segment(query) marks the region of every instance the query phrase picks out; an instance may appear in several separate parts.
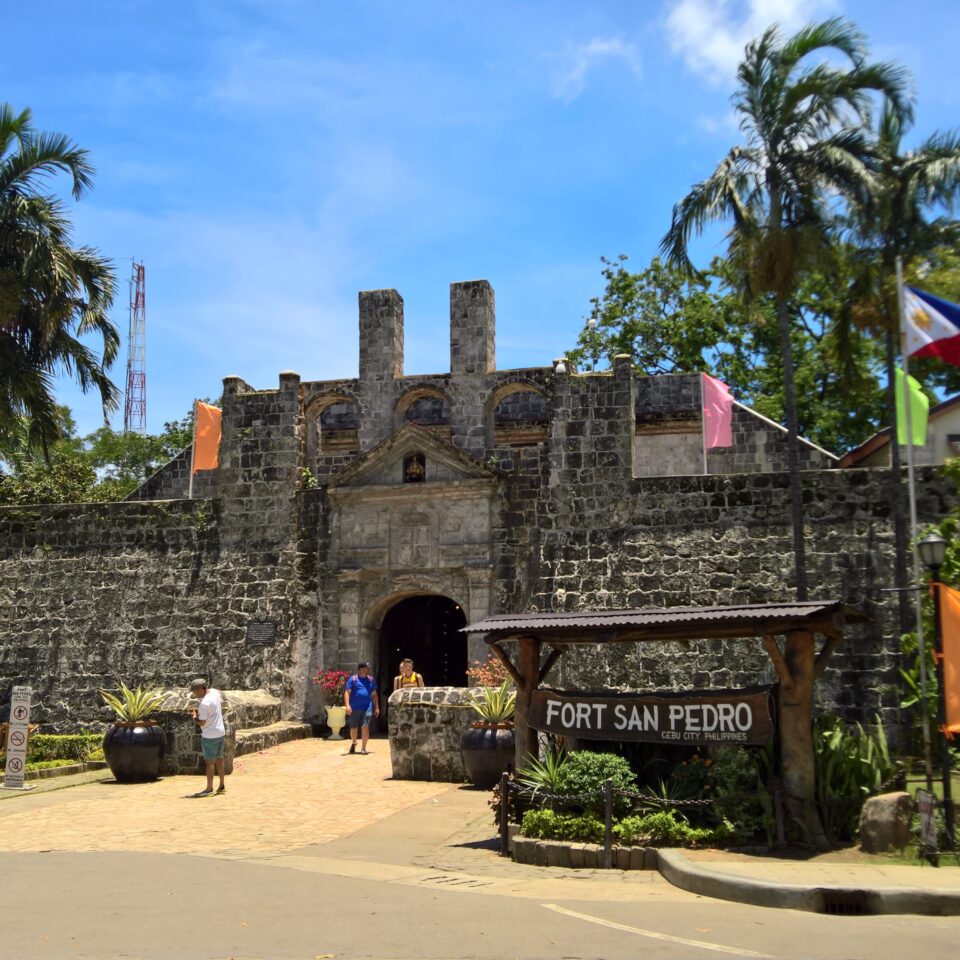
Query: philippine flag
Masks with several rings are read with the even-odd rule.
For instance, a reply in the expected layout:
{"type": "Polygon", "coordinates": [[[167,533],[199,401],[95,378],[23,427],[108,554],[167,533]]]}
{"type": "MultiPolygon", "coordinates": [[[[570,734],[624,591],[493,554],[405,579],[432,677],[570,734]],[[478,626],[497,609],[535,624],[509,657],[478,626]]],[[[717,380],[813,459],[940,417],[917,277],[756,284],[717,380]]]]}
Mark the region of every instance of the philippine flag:
{"type": "Polygon", "coordinates": [[[955,366],[960,366],[960,306],[909,286],[904,289],[904,321],[907,357],[938,357],[955,366]]]}

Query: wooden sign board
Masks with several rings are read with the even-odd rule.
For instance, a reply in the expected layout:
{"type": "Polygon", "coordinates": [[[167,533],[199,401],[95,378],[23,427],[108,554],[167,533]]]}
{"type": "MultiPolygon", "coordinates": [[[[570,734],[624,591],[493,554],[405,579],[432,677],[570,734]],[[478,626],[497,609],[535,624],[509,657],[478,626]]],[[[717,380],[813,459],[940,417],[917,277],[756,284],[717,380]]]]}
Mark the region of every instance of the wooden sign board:
{"type": "Polygon", "coordinates": [[[29,731],[29,720],[31,701],[31,687],[17,686],[12,689],[10,704],[10,716],[7,733],[4,787],[12,789],[23,789],[24,779],[29,731]]]}
{"type": "Polygon", "coordinates": [[[613,696],[597,696],[561,693],[545,689],[533,693],[528,722],[530,727],[554,734],[589,740],[652,742],[678,745],[763,744],[771,738],[773,731],[771,689],[766,687],[743,690],[613,696]]]}

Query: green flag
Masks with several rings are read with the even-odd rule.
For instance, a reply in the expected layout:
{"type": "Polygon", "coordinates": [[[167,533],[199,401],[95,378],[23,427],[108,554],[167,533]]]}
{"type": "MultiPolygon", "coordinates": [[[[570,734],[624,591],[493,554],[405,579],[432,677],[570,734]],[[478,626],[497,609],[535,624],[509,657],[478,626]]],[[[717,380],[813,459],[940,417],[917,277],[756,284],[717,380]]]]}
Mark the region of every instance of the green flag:
{"type": "MultiPolygon", "coordinates": [[[[923,446],[926,441],[929,401],[918,382],[911,376],[906,376],[909,399],[913,446],[923,446]]],[[[904,401],[904,372],[899,368],[895,370],[896,380],[897,441],[899,445],[907,445],[907,422],[904,401]]]]}

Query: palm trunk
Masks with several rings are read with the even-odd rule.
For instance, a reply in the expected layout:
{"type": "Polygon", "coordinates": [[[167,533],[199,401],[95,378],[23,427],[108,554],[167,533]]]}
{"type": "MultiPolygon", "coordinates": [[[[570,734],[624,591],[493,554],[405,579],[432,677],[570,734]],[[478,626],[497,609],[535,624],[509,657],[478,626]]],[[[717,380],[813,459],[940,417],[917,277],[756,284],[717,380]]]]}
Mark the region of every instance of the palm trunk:
{"type": "Polygon", "coordinates": [[[784,377],[785,408],[788,434],[788,463],[794,554],[796,600],[805,601],[808,596],[805,548],[802,491],[800,479],[798,425],[792,352],[790,337],[790,318],[786,299],[782,294],[776,293],[776,303],[784,377]]]}

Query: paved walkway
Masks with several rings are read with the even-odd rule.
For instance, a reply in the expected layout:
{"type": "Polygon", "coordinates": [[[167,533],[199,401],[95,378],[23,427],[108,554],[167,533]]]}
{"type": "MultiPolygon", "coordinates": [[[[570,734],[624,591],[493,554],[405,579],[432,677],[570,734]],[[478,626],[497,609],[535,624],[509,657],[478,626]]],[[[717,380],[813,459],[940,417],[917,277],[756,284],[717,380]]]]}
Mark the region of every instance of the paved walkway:
{"type": "Polygon", "coordinates": [[[237,759],[225,795],[197,799],[190,796],[205,785],[202,776],[171,777],[150,784],[120,785],[108,779],[71,788],[18,794],[0,806],[0,852],[105,852],[183,854],[250,862],[314,874],[471,890],[479,893],[542,898],[573,896],[587,900],[627,901],[640,897],[679,901],[699,894],[765,905],[820,909],[806,904],[801,892],[826,887],[880,891],[889,903],[898,897],[908,912],[919,912],[907,892],[951,899],[950,913],[960,908],[960,868],[915,867],[841,851],[801,862],[717,851],[671,851],[675,867],[668,875],[684,890],[669,886],[656,871],[632,872],[529,867],[498,857],[488,794],[461,785],[392,780],[387,741],[371,741],[369,756],[348,755],[346,742],[307,739],[237,759]],[[787,885],[794,891],[793,898],[780,895],[787,885]]]}
{"type": "Polygon", "coordinates": [[[0,851],[109,851],[251,855],[280,853],[343,837],[396,812],[454,789],[456,785],[391,780],[389,748],[385,740],[371,741],[369,755],[346,755],[347,742],[310,739],[284,744],[262,753],[247,755],[234,762],[234,773],[227,778],[227,794],[196,799],[189,796],[205,786],[202,776],[171,776],[149,784],[118,784],[111,780],[90,783],[70,789],[26,793],[0,805],[0,851]]]}

